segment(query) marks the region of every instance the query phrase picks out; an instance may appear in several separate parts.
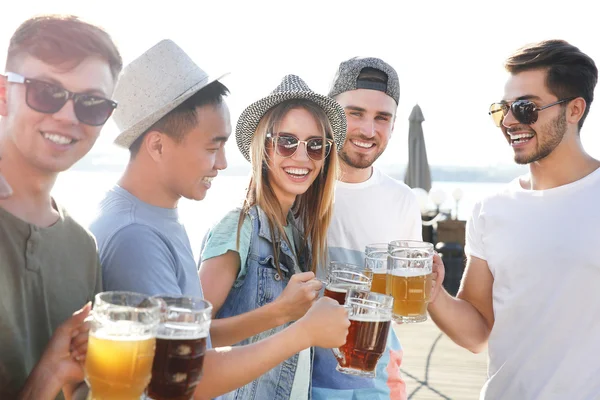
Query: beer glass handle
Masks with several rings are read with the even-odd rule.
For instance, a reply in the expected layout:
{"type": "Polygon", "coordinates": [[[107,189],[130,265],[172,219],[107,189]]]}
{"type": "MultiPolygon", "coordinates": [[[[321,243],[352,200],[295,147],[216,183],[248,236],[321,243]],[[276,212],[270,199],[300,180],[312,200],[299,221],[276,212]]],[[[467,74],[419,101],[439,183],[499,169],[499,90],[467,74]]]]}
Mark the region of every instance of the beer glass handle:
{"type": "Polygon", "coordinates": [[[322,289],[318,292],[317,296],[318,298],[323,297],[324,293],[324,289],[327,287],[327,283],[328,283],[326,278],[322,278],[316,277],[314,279],[322,283],[322,289]]]}
{"type": "MultiPolygon", "coordinates": [[[[340,348],[332,348],[332,351],[337,360],[346,358],[345,357],[343,353],[338,349],[340,348]]],[[[350,305],[344,305],[343,307],[346,309],[348,313],[348,317],[351,317],[354,313],[354,308],[350,305]]]]}
{"type": "Polygon", "coordinates": [[[344,357],[343,353],[337,348],[333,348],[331,349],[336,359],[343,359],[344,357]]]}
{"type": "Polygon", "coordinates": [[[348,313],[348,317],[352,317],[354,314],[355,308],[351,305],[345,304],[344,307],[347,311],[348,313]]]}
{"type": "Polygon", "coordinates": [[[87,317],[84,319],[84,323],[93,323],[96,319],[96,314],[92,308],[89,313],[87,317]]]}

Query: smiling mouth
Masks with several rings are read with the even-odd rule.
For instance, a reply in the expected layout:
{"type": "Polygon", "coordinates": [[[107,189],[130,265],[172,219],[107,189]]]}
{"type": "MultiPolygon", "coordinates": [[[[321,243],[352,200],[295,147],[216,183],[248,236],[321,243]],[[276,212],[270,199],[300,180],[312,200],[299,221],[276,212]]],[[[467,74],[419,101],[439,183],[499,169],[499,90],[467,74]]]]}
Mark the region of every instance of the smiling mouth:
{"type": "Polygon", "coordinates": [[[359,148],[368,149],[375,147],[375,143],[373,142],[368,142],[357,140],[351,140],[352,143],[359,148]]]}
{"type": "Polygon", "coordinates": [[[532,133],[522,133],[524,134],[519,134],[513,135],[509,134],[511,144],[522,144],[527,142],[532,139],[535,135],[532,133]]]}
{"type": "Polygon", "coordinates": [[[43,137],[48,140],[56,144],[61,145],[68,145],[76,142],[76,140],[65,136],[53,133],[41,132],[43,137]]]}
{"type": "Polygon", "coordinates": [[[310,170],[307,168],[284,168],[284,171],[290,176],[299,178],[304,177],[309,174],[310,170]]]}

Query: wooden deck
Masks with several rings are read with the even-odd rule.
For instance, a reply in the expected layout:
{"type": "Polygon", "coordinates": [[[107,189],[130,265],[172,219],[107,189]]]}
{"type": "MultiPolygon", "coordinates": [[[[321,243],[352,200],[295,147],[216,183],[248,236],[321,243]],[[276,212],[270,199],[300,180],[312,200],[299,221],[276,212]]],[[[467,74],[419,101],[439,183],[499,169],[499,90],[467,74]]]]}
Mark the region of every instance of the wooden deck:
{"type": "Polygon", "coordinates": [[[439,330],[432,321],[428,320],[424,323],[395,325],[395,329],[403,348],[404,353],[401,370],[407,385],[408,400],[438,400],[442,399],[463,400],[477,400],[481,389],[486,380],[487,364],[487,352],[476,355],[458,346],[439,330]]]}

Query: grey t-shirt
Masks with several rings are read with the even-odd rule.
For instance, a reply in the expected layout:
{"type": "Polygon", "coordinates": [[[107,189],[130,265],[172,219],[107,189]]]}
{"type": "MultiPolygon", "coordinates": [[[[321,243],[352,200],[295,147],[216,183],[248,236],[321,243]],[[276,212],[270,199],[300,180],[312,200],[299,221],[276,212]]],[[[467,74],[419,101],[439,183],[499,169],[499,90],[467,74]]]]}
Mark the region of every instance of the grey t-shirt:
{"type": "Polygon", "coordinates": [[[100,203],[98,215],[91,224],[90,229],[97,239],[99,255],[103,273],[103,286],[106,291],[121,290],[132,291],[149,295],[170,294],[203,297],[196,265],[187,233],[179,218],[177,209],[169,209],[153,206],[142,201],[121,187],[115,185],[100,203]]]}

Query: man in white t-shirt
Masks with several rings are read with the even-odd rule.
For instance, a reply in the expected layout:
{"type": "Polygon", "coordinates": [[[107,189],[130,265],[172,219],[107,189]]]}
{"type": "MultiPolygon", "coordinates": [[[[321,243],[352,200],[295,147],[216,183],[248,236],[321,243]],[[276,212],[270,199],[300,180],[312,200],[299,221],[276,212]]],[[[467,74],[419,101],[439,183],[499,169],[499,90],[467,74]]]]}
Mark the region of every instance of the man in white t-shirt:
{"type": "Polygon", "coordinates": [[[563,41],[553,40],[530,45],[519,50],[508,59],[505,66],[509,74],[503,99],[490,107],[490,114],[513,150],[515,162],[529,165],[529,174],[513,181],[503,190],[478,202],[468,223],[466,241],[467,265],[460,289],[455,299],[443,291],[429,307],[430,315],[442,330],[458,344],[474,352],[482,351],[487,345],[489,354],[488,379],[481,393],[481,399],[600,399],[600,295],[598,289],[600,278],[600,262],[597,252],[600,247],[600,162],[585,152],[580,139],[580,130],[591,106],[598,73],[594,61],[575,47],[563,41]]]}
{"type": "MultiPolygon", "coordinates": [[[[341,62],[329,95],[344,107],[348,123],[346,140],[340,155],[342,174],[336,185],[334,212],[328,235],[329,254],[332,261],[341,261],[360,265],[364,264],[364,251],[368,244],[389,242],[400,239],[422,240],[422,232],[420,208],[416,197],[408,186],[388,176],[372,165],[385,150],[393,130],[399,98],[399,82],[396,70],[379,58],[356,58],[341,62]]],[[[313,399],[320,400],[333,398],[341,400],[361,400],[406,399],[406,388],[400,373],[402,350],[395,333],[391,329],[387,347],[377,366],[375,380],[342,374],[335,371],[336,360],[331,353],[316,349],[313,370],[313,399]]]]}

